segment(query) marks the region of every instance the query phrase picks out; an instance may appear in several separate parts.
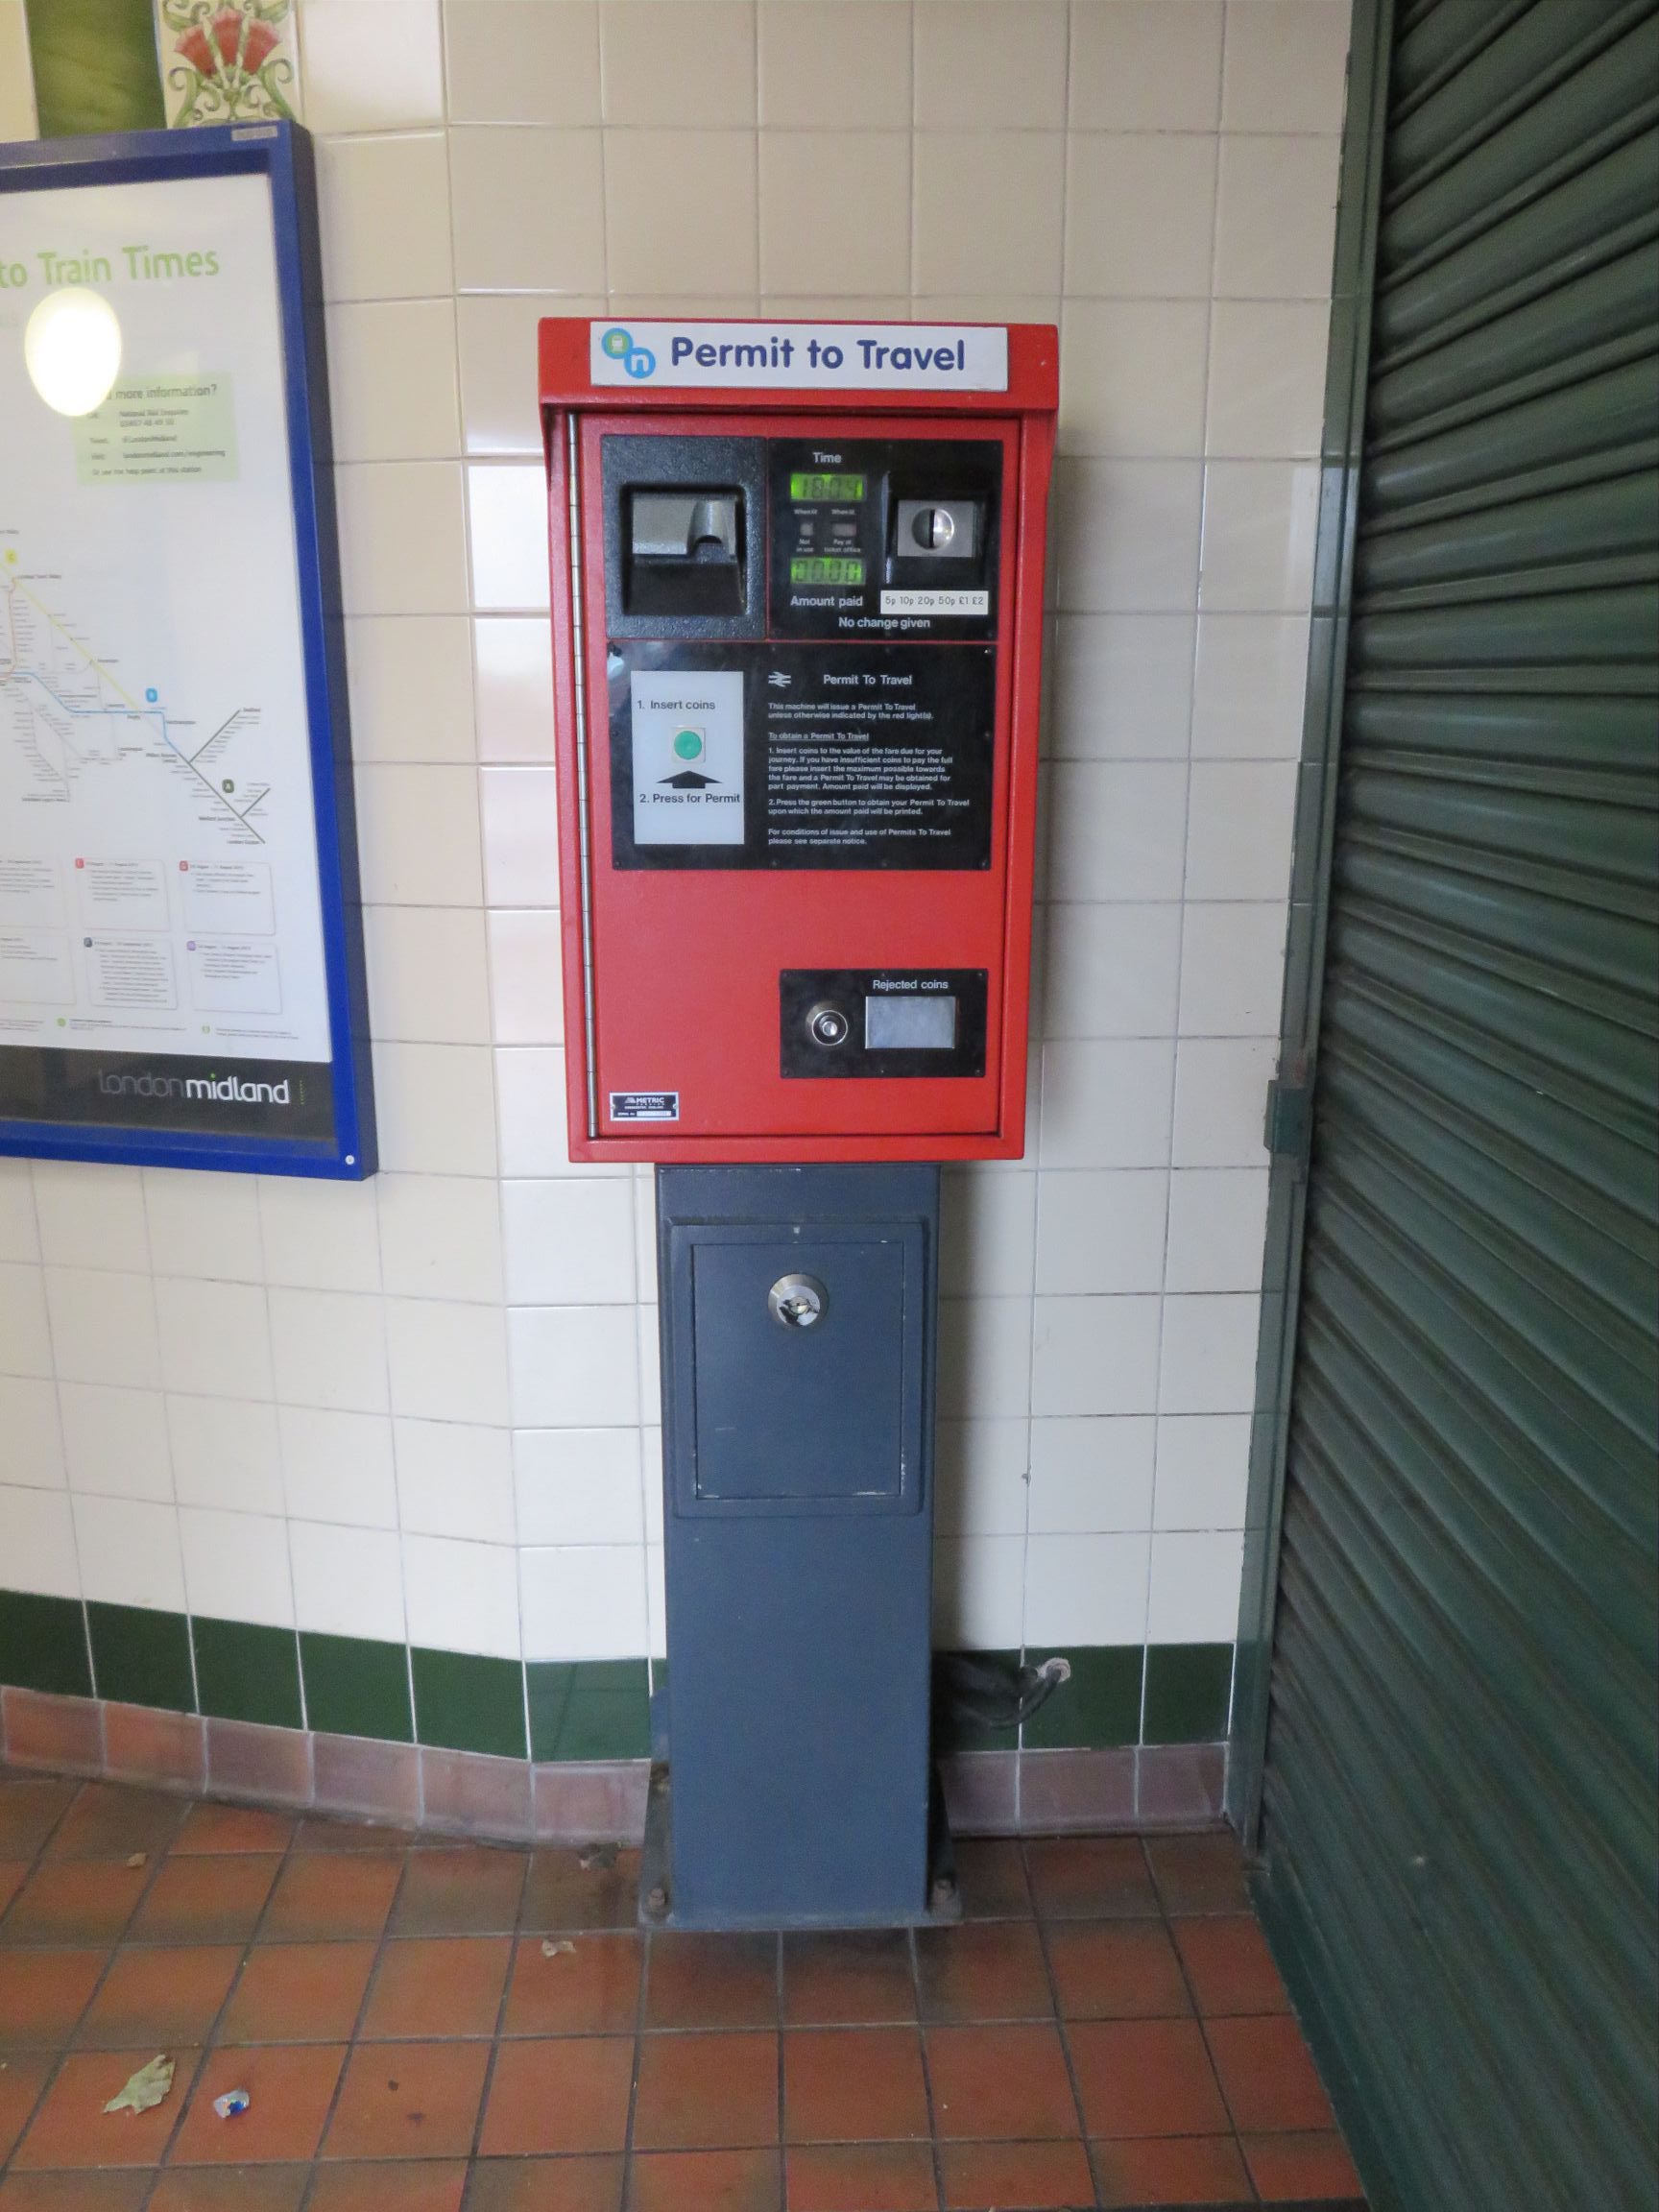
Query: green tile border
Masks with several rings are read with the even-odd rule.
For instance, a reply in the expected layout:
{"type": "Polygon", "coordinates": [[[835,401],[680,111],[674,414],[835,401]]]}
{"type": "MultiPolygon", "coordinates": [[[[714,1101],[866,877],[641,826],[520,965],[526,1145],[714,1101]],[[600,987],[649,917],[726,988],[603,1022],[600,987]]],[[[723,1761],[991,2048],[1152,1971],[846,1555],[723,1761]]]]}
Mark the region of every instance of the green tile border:
{"type": "Polygon", "coordinates": [[[602,1662],[527,1663],[526,1676],[532,1759],[545,1763],[583,1762],[649,1758],[651,1745],[647,1661],[640,1659],[602,1662]]]}
{"type": "Polygon", "coordinates": [[[84,1610],[81,1600],[0,1590],[0,1682],[52,1695],[91,1696],[92,1677],[84,1610]]]}
{"type": "Polygon", "coordinates": [[[1227,1736],[1236,1647],[1228,1644],[1147,1647],[1143,1741],[1149,1744],[1217,1742],[1227,1736]]]}
{"type": "Polygon", "coordinates": [[[307,1725],[315,1731],[401,1743],[415,1741],[407,1646],[301,1630],[298,1638],[307,1725]]]}
{"type": "Polygon", "coordinates": [[[96,1695],[107,1700],[187,1712],[196,1710],[190,1634],[185,1617],[178,1613],[86,1600],[86,1613],[96,1695]]]}
{"type": "Polygon", "coordinates": [[[216,1717],[297,1729],[303,1725],[298,1644],[294,1630],[193,1617],[190,1625],[195,1657],[200,1712],[216,1717]]]}
{"type": "Polygon", "coordinates": [[[24,0],[41,137],[162,128],[165,116],[152,0],[24,0]]]}
{"type": "Polygon", "coordinates": [[[523,1663],[499,1658],[413,1647],[410,1654],[414,1688],[417,1741],[424,1744],[522,1760],[527,1759],[523,1663]]]}
{"type": "Polygon", "coordinates": [[[1032,1647],[1026,1656],[1033,1665],[1054,1656],[1064,1656],[1071,1665],[1070,1678],[1056,1690],[1022,1730],[1022,1748],[1109,1748],[1134,1744],[1140,1740],[1144,1649],[1141,1645],[1062,1648],[1058,1651],[1032,1647]]]}

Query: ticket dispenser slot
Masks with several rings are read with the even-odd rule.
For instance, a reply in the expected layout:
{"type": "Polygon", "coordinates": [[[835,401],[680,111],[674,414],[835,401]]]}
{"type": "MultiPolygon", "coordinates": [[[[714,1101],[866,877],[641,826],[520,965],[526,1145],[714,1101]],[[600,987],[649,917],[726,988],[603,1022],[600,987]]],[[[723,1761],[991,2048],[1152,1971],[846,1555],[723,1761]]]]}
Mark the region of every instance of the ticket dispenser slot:
{"type": "Polygon", "coordinates": [[[637,615],[723,616],[742,614],[744,599],[743,542],[745,535],[744,494],[736,489],[680,488],[661,491],[632,490],[627,493],[627,556],[623,589],[626,611],[637,615]]]}
{"type": "Polygon", "coordinates": [[[605,556],[604,618],[611,638],[756,638],[764,631],[764,447],[758,440],[720,437],[640,437],[620,434],[604,440],[602,478],[605,556]]]}

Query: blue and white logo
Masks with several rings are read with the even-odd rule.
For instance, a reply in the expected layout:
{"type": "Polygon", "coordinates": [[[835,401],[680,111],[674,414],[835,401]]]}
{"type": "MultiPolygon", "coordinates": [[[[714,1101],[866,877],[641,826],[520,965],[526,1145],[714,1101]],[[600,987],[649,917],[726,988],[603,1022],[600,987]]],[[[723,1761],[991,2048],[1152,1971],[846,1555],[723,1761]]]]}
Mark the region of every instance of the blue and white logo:
{"type": "Polygon", "coordinates": [[[657,365],[656,355],[649,348],[636,344],[630,332],[621,326],[613,326],[605,331],[600,341],[601,349],[608,357],[620,361],[628,376],[640,380],[650,377],[655,372],[657,365]]]}

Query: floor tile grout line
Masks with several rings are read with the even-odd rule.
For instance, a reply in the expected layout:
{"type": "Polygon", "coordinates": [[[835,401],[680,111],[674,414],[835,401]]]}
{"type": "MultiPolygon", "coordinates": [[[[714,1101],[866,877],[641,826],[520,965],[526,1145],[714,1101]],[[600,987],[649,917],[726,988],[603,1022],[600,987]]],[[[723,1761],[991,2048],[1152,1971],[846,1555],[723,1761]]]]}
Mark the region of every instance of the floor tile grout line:
{"type": "Polygon", "coordinates": [[[638,1935],[640,1953],[640,1969],[636,2000],[628,2105],[625,2120],[622,2148],[622,2200],[625,2204],[631,2193],[635,2132],[641,2080],[648,1991],[655,1931],[640,1924],[638,1935]]]}
{"type": "MultiPolygon", "coordinates": [[[[1168,1912],[1161,1887],[1158,1891],[1162,1923],[1176,1958],[1209,2065],[1229,2122],[1229,2133],[1237,2152],[1249,2192],[1248,2202],[1262,2201],[1244,2148],[1242,2137],[1210,2041],[1206,2018],[1176,1933],[1175,1917],[1168,1912]]],[[[1156,1888],[1156,1872],[1142,1838],[1142,1851],[1156,1888]]]]}
{"type": "Polygon", "coordinates": [[[785,1960],[784,1931],[780,1930],[775,1936],[776,1958],[775,1985],[775,2044],[777,2055],[777,2169],[778,2184],[775,2200],[781,2212],[787,2212],[786,2062],[786,2047],[784,2042],[785,1996],[784,1990],[785,1960]]]}
{"type": "Polygon", "coordinates": [[[944,2169],[926,2032],[922,1997],[918,1930],[912,1925],[906,1932],[906,1945],[911,1973],[912,1994],[916,2014],[916,2028],[928,2126],[928,2147],[937,2205],[943,2206],[946,2200],[944,2169]]]}
{"type": "Polygon", "coordinates": [[[495,2025],[488,2048],[483,2080],[463,2183],[463,2201],[472,2194],[472,2181],[482,2151],[482,2139],[503,2041],[506,2016],[517,1971],[522,1923],[534,1859],[533,1848],[525,1849],[524,1865],[508,1938],[507,1965],[496,2009],[495,2025]]]}
{"type": "Polygon", "coordinates": [[[1036,1890],[1031,1879],[1026,1838],[1020,1838],[1021,1860],[1032,1902],[1034,1925],[1048,1988],[1053,2018],[1078,2124],[1078,2134],[1093,2187],[1096,2207],[1101,2203],[1101,2183],[1093,2152],[1070,2043],[1070,2025],[1063,2011],[1049,1950],[1047,1917],[1036,1911],[1036,1890]]]}

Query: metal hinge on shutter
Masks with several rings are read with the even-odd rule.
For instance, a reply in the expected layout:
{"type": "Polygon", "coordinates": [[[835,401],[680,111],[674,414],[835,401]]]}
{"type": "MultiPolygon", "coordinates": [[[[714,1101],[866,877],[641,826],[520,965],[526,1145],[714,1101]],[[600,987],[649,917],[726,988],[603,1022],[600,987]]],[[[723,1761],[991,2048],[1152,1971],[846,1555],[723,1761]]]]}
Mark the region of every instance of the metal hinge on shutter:
{"type": "Polygon", "coordinates": [[[1304,1050],[1281,1063],[1280,1070],[1268,1084],[1264,1124],[1264,1143],[1271,1157],[1290,1159],[1303,1171],[1310,1160],[1312,1120],[1312,1076],[1309,1054],[1304,1050]]]}

